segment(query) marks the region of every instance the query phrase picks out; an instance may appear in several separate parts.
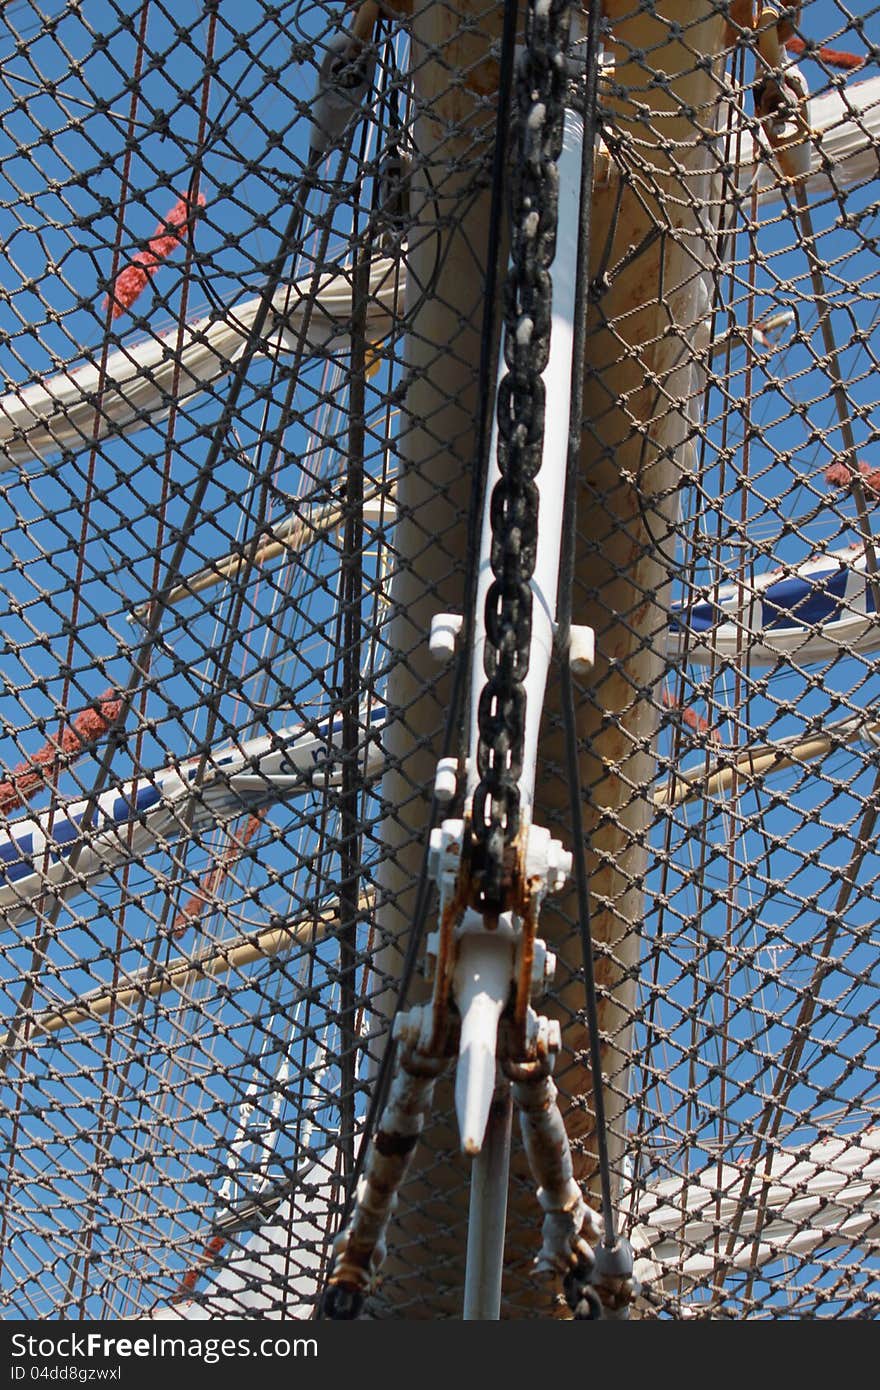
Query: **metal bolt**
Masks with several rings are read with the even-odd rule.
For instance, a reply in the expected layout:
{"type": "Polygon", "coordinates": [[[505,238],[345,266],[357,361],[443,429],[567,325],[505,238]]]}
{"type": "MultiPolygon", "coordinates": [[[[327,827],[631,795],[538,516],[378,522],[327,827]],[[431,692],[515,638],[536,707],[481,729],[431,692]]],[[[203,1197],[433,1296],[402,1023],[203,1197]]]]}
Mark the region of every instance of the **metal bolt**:
{"type": "Polygon", "coordinates": [[[458,770],[458,764],[455,756],[439,759],[435,777],[434,790],[437,801],[441,804],[448,804],[455,796],[457,790],[458,770]]]}

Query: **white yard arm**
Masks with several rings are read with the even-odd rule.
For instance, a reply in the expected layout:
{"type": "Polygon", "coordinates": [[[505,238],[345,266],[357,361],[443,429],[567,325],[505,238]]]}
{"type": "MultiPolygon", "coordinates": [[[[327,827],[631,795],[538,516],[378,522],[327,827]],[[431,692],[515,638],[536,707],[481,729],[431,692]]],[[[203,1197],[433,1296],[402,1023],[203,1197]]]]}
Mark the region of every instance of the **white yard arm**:
{"type": "MultiPolygon", "coordinates": [[[[100,347],[94,349],[90,357],[52,377],[0,396],[0,470],[49,459],[63,450],[82,450],[114,433],[132,433],[167,416],[173,402],[178,405],[215,385],[229,373],[244,347],[262,300],[257,296],[227,310],[223,317],[209,316],[187,323],[179,340],[177,327],[119,349],[108,356],[99,411],[95,399],[101,386],[100,347]]],[[[341,270],[320,281],[308,328],[307,346],[309,350],[326,349],[338,338],[342,347],[347,341],[353,294],[350,271],[341,270]]],[[[273,300],[274,317],[261,350],[265,353],[293,351],[303,322],[304,307],[311,297],[312,276],[279,288],[273,300]]],[[[367,314],[368,332],[382,337],[395,310],[396,281],[392,261],[382,258],[372,266],[367,314]]]]}
{"type": "MultiPolygon", "coordinates": [[[[306,504],[280,521],[266,527],[260,539],[249,537],[241,543],[236,551],[231,551],[206,565],[184,579],[164,596],[165,608],[174,607],[199,594],[218,585],[230,582],[251,565],[259,568],[282,556],[288,557],[299,552],[328,532],[344,526],[348,510],[343,500],[317,506],[306,504]]],[[[364,522],[373,530],[392,524],[396,515],[396,509],[388,488],[384,486],[366,495],[361,512],[364,522]]],[[[150,603],[144,603],[131,611],[129,621],[146,618],[150,603]]]]}
{"type": "MultiPolygon", "coordinates": [[[[757,1245],[754,1240],[761,1182],[752,1180],[751,1197],[740,1222],[740,1238],[728,1263],[734,1268],[756,1268],[782,1257],[840,1244],[851,1245],[880,1238],[880,1129],[873,1127],[858,1137],[826,1139],[800,1151],[780,1150],[773,1159],[764,1207],[765,1215],[757,1245]]],[[[719,1248],[723,1254],[727,1230],[735,1219],[747,1175],[745,1167],[727,1164],[719,1171],[715,1164],[690,1179],[672,1178],[651,1186],[639,1198],[637,1220],[631,1239],[637,1257],[636,1273],[643,1285],[663,1285],[665,1280],[695,1283],[710,1278],[717,1263],[714,1244],[716,1232],[720,1231],[719,1248]]]]}
{"type": "Polygon", "coordinates": [[[725,756],[722,750],[710,764],[676,771],[658,786],[654,793],[654,804],[659,807],[680,805],[694,801],[722,796],[730,791],[735,782],[741,787],[759,782],[767,776],[818,761],[861,739],[875,746],[880,738],[880,723],[861,714],[831,723],[826,729],[812,734],[797,735],[762,745],[756,745],[734,756],[732,752],[725,756]]]}
{"type": "MultiPolygon", "coordinates": [[[[54,1004],[35,1013],[27,1039],[28,1047],[37,1040],[93,1023],[99,1023],[112,1012],[117,1011],[115,1027],[120,1027],[120,1016],[129,1010],[137,1015],[144,1001],[175,991],[187,1004],[194,984],[239,972],[254,961],[270,959],[299,945],[312,945],[336,928],[340,921],[338,903],[334,901],[298,921],[271,926],[263,930],[218,941],[206,950],[180,956],[165,965],[147,967],[124,975],[114,988],[100,987],[63,1004],[54,1004]]],[[[365,914],[372,911],[374,900],[371,891],[361,896],[361,909],[365,914]]],[[[9,1046],[13,1040],[6,1034],[0,1036],[0,1048],[9,1046]]]]}
{"type": "MultiPolygon", "coordinates": [[[[117,865],[148,854],[183,831],[200,831],[268,806],[291,795],[337,784],[341,775],[342,717],[324,718],[312,728],[300,724],[211,753],[200,778],[201,758],[192,758],[173,768],[150,773],[101,794],[87,829],[80,828],[88,803],[80,799],[55,812],[45,812],[10,821],[0,835],[0,925],[12,927],[32,919],[40,906],[47,913],[53,899],[67,900],[108,876],[117,865]]],[[[384,708],[374,704],[369,714],[371,729],[365,753],[365,774],[375,776],[383,761],[375,736],[385,720],[384,708]]]]}

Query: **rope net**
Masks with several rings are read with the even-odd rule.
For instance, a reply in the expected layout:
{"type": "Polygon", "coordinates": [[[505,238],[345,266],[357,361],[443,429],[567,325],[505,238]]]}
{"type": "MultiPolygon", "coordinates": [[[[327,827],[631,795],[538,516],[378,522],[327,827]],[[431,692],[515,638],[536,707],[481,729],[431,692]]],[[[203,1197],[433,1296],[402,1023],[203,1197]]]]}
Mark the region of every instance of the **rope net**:
{"type": "MultiPolygon", "coordinates": [[[[367,1113],[396,1006],[430,997],[406,953],[437,920],[426,864],[437,758],[459,747],[453,676],[427,650],[432,616],[462,610],[478,559],[475,490],[481,370],[499,267],[488,265],[503,7],[470,0],[389,7],[203,0],[185,16],[158,1],[9,2],[0,11],[2,270],[0,792],[0,1120],[7,1157],[0,1206],[0,1296],[6,1318],[310,1318],[353,1190],[367,1113]]],[[[880,8],[814,0],[781,13],[746,3],[605,0],[596,141],[572,618],[596,630],[594,670],[576,679],[576,710],[612,1192],[640,1282],[633,1317],[873,1317],[880,1297],[880,1105],[878,875],[880,577],[875,533],[880,471],[880,8]]],[[[455,1127],[449,1066],[401,1190],[368,1317],[461,1317],[470,1170],[455,1127]]],[[[598,1213],[599,1179],[577,898],[571,886],[547,899],[540,927],[558,962],[543,1008],[563,1027],[555,1074],[579,1184],[598,1213]]],[[[534,1273],[542,1217],[528,1163],[514,1137],[501,1316],[570,1316],[558,1283],[534,1273]]],[[[558,673],[551,672],[540,738],[535,817],[572,846],[558,673]]]]}

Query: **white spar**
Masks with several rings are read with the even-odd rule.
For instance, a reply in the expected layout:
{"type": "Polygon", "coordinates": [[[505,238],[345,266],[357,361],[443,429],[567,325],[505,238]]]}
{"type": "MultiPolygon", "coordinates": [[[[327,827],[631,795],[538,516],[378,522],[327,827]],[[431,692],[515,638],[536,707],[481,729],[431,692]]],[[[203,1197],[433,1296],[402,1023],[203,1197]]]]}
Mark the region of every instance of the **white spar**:
{"type": "Polygon", "coordinates": [[[822,552],[794,565],[779,568],[745,583],[727,582],[704,590],[697,601],[673,603],[668,644],[671,658],[705,665],[724,661],[737,662],[747,656],[752,665],[772,665],[786,658],[799,664],[831,661],[848,652],[867,654],[880,649],[880,631],[862,543],[847,548],[822,552]]]}
{"type": "MultiPolygon", "coordinates": [[[[244,348],[261,303],[260,295],[227,308],[220,317],[211,315],[188,322],[181,333],[177,327],[122,347],[108,356],[102,384],[100,346],[92,350],[91,357],[44,380],[10,391],[0,398],[0,470],[50,459],[63,450],[78,451],[115,433],[132,433],[167,416],[173,403],[180,404],[215,385],[230,372],[244,348]],[[96,410],[96,397],[101,389],[100,410],[96,410]]],[[[320,279],[316,295],[312,295],[312,275],[278,289],[260,353],[293,352],[304,321],[304,310],[311,297],[312,311],[307,333],[307,350],[326,349],[338,340],[343,346],[350,330],[352,295],[351,271],[341,269],[320,279]]],[[[391,260],[381,259],[372,264],[367,309],[367,333],[377,338],[386,334],[399,288],[391,260]]]]}
{"type": "MultiPolygon", "coordinates": [[[[261,301],[256,297],[228,309],[222,317],[208,316],[185,325],[179,352],[177,328],[128,345],[109,355],[100,412],[95,410],[95,396],[100,383],[100,347],[93,349],[91,357],[40,382],[13,389],[0,398],[0,470],[52,458],[64,449],[78,450],[115,432],[133,432],[166,417],[174,399],[178,404],[207,389],[227,375],[243,347],[261,301]]],[[[808,119],[813,135],[806,188],[810,194],[834,187],[838,191],[876,178],[876,148],[880,135],[880,80],[879,76],[809,98],[808,119]]],[[[352,288],[349,274],[341,269],[319,283],[308,338],[309,348],[325,347],[346,336],[351,313],[352,288]]],[[[367,331],[381,337],[406,290],[406,268],[384,258],[372,266],[367,331]]],[[[261,350],[268,352],[292,350],[311,288],[310,277],[280,289],[275,296],[276,319],[261,350]]],[[[774,168],[750,152],[744,156],[740,170],[740,186],[749,187],[756,174],[762,203],[782,196],[783,187],[774,168]]],[[[751,137],[744,132],[746,149],[751,137]]]]}
{"type": "MultiPolygon", "coordinates": [[[[0,831],[0,924],[10,927],[32,919],[42,898],[42,911],[48,911],[54,899],[67,900],[106,876],[120,863],[147,854],[185,830],[199,831],[268,806],[291,795],[338,785],[342,770],[341,751],[342,717],[338,714],[310,725],[299,724],[210,753],[199,781],[199,756],[101,792],[89,825],[81,828],[88,801],[75,801],[57,810],[8,821],[6,831],[0,831]],[[72,868],[70,862],[75,850],[79,852],[72,868]]],[[[375,777],[384,762],[377,738],[386,716],[384,707],[374,703],[369,712],[369,732],[364,756],[366,775],[375,777]]]]}
{"type": "Polygon", "coordinates": [[[691,1284],[711,1278],[717,1263],[726,1264],[727,1233],[739,1219],[739,1232],[729,1260],[731,1269],[753,1269],[787,1256],[840,1245],[851,1247],[880,1238],[880,1129],[872,1126],[859,1136],[826,1138],[800,1150],[780,1148],[772,1159],[765,1196],[763,1158],[746,1191],[746,1168],[737,1164],[711,1165],[691,1177],[672,1177],[650,1185],[640,1194],[631,1239],[636,1256],[636,1275],[644,1286],[691,1284]],[[765,1208],[761,1230],[756,1230],[760,1204],[765,1208]]]}

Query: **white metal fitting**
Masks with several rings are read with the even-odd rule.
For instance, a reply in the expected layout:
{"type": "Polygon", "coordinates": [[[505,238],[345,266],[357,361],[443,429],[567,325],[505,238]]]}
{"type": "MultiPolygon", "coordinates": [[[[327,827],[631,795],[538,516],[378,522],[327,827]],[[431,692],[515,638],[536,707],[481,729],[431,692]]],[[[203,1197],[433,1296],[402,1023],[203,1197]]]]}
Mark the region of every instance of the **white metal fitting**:
{"type": "Polygon", "coordinates": [[[447,757],[439,759],[435,776],[434,793],[437,800],[441,805],[447,804],[454,799],[457,790],[458,770],[458,763],[456,757],[447,757]]]}
{"type": "Polygon", "coordinates": [[[439,662],[448,662],[454,654],[457,638],[463,626],[463,617],[457,614],[447,613],[439,613],[432,618],[429,639],[429,649],[433,658],[439,662]]]}
{"type": "Polygon", "coordinates": [[[394,1040],[412,1048],[416,1051],[426,1051],[430,1044],[433,1032],[434,1014],[433,1005],[429,1003],[424,1005],[414,1005],[404,1012],[397,1015],[394,1021],[392,1032],[394,1040]]]}
{"type": "Polygon", "coordinates": [[[423,975],[429,981],[433,980],[436,967],[437,955],[439,949],[440,931],[432,931],[427,936],[425,946],[425,954],[423,968],[423,975]]]}
{"type": "Polygon", "coordinates": [[[541,939],[535,939],[533,950],[533,960],[531,980],[532,988],[536,993],[542,993],[547,988],[554,978],[556,966],[556,955],[548,949],[545,942],[541,939]]]}
{"type": "Polygon", "coordinates": [[[572,625],[570,629],[569,642],[569,662],[573,673],[578,676],[585,676],[591,671],[595,663],[595,631],[591,627],[583,625],[572,625]]]}
{"type": "Polygon", "coordinates": [[[549,831],[542,827],[531,825],[528,831],[525,861],[525,871],[527,879],[540,878],[543,882],[548,893],[558,891],[563,887],[571,874],[573,862],[572,854],[564,848],[561,842],[552,838],[549,831]]]}
{"type": "Polygon", "coordinates": [[[452,991],[460,1017],[459,1049],[455,1085],[455,1104],[463,1153],[478,1154],[482,1146],[496,1082],[496,1062],[498,1025],[510,994],[514,961],[513,941],[509,937],[484,930],[465,934],[458,940],[456,961],[452,982],[452,991]]]}
{"type": "Polygon", "coordinates": [[[447,819],[431,831],[429,840],[428,873],[438,886],[441,902],[445,902],[454,891],[460,868],[464,823],[462,819],[447,819]]]}
{"type": "MultiPolygon", "coordinates": [[[[571,852],[567,851],[559,840],[553,839],[546,828],[530,825],[527,832],[524,870],[527,879],[540,879],[547,893],[560,890],[571,875],[573,861],[571,852]]],[[[438,886],[443,901],[454,891],[460,868],[464,833],[464,821],[459,818],[449,818],[431,831],[429,842],[428,872],[438,886]]]]}
{"type": "Polygon", "coordinates": [[[553,1056],[560,1051],[562,1045],[561,1026],[558,1020],[539,1015],[530,1007],[527,1011],[525,1036],[527,1052],[530,1056],[541,1055],[553,1056]]]}

